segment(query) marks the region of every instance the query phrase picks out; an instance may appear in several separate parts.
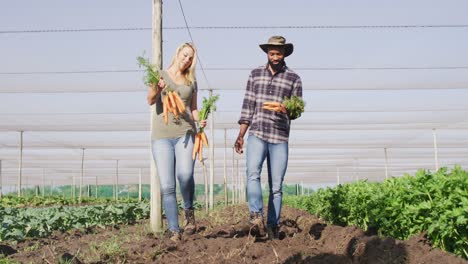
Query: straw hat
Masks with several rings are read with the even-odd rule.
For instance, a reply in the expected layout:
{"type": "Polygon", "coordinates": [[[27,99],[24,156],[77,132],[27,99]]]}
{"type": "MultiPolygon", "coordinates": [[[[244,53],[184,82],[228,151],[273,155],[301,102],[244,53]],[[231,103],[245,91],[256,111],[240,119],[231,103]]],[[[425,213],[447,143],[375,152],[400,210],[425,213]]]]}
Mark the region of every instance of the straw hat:
{"type": "Polygon", "coordinates": [[[268,39],[268,43],[259,45],[262,50],[266,53],[268,52],[268,48],[272,46],[277,47],[281,47],[281,46],[285,48],[285,52],[284,56],[286,57],[292,54],[294,48],[292,43],[286,43],[286,39],[284,37],[280,36],[273,36],[268,39]]]}

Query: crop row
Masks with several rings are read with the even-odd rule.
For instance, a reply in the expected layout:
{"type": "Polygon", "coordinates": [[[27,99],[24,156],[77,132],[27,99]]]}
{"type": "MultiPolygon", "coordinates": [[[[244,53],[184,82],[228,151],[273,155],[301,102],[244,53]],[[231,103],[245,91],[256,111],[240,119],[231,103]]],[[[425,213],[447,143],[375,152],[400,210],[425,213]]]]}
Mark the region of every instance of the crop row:
{"type": "Polygon", "coordinates": [[[285,197],[284,202],[294,207],[300,208],[318,216],[331,223],[341,225],[356,225],[365,230],[375,230],[380,235],[390,236],[402,240],[408,239],[412,235],[426,231],[428,236],[434,246],[468,259],[468,172],[463,170],[458,165],[451,170],[443,168],[434,173],[424,170],[418,171],[414,176],[406,175],[399,177],[393,177],[381,183],[370,183],[366,181],[360,181],[350,184],[339,185],[333,188],[321,189],[309,196],[293,197],[285,197]]]}
{"type": "Polygon", "coordinates": [[[0,241],[7,240],[21,240],[27,237],[44,237],[50,235],[54,230],[65,231],[72,229],[83,229],[91,227],[100,227],[111,226],[119,224],[130,224],[141,219],[145,219],[149,217],[150,208],[149,203],[129,203],[125,204],[118,204],[100,205],[76,207],[63,207],[63,206],[44,208],[6,208],[0,205],[0,213],[3,217],[0,228],[0,241]]]}

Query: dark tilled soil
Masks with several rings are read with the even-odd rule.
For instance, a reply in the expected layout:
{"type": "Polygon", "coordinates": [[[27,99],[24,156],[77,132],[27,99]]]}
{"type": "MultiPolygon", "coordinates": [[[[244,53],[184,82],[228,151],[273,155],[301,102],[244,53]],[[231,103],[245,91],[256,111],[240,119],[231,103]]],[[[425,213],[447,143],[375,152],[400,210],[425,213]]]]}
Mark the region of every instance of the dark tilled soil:
{"type": "Polygon", "coordinates": [[[282,210],[282,226],[280,230],[280,239],[271,241],[265,238],[263,232],[249,229],[246,223],[248,211],[246,206],[231,206],[214,211],[208,215],[201,212],[196,213],[199,230],[196,234],[189,236],[184,235],[181,242],[175,243],[163,235],[155,235],[150,232],[149,221],[143,221],[133,225],[123,225],[105,229],[97,228],[85,230],[75,230],[64,233],[58,232],[47,238],[29,240],[17,243],[3,242],[0,246],[0,254],[7,255],[9,259],[22,263],[190,263],[352,263],[432,263],[437,264],[468,263],[467,261],[437,249],[432,249],[424,233],[405,241],[368,235],[359,228],[352,226],[345,227],[330,225],[305,212],[287,207],[282,210]]]}

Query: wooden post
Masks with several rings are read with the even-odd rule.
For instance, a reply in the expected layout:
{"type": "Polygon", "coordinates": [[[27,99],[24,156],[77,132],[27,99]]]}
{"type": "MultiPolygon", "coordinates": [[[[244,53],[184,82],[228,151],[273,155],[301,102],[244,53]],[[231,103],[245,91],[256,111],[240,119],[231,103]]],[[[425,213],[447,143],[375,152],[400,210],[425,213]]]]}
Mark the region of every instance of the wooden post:
{"type": "Polygon", "coordinates": [[[388,177],[388,161],[387,152],[387,148],[384,148],[385,162],[385,178],[387,181],[388,177]]]}
{"type": "Polygon", "coordinates": [[[45,168],[43,168],[42,183],[42,197],[45,197],[45,168]]]}
{"type": "Polygon", "coordinates": [[[139,177],[138,192],[138,199],[140,203],[142,199],[142,170],[140,167],[139,172],[139,177]]]}
{"type": "Polygon", "coordinates": [[[118,182],[119,176],[119,160],[116,160],[116,166],[115,183],[115,190],[114,199],[117,201],[119,197],[118,198],[119,192],[118,188],[119,184],[118,182]]]}
{"type": "Polygon", "coordinates": [[[76,189],[75,176],[72,176],[72,198],[75,198],[76,196],[76,189]]]}
{"type": "MultiPolygon", "coordinates": [[[[152,150],[151,152],[150,161],[151,159],[150,168],[150,227],[153,232],[160,232],[163,230],[162,223],[162,210],[161,199],[160,184],[152,154],[152,150]]],[[[153,0],[152,20],[152,63],[156,65],[157,68],[162,69],[162,0],[153,0]]],[[[151,116],[151,128],[154,119],[155,111],[155,104],[150,108],[151,116]]],[[[150,151],[151,149],[151,140],[150,142],[150,151]]]]}
{"type": "MultiPolygon", "coordinates": [[[[214,111],[212,111],[210,117],[210,138],[211,144],[209,145],[210,153],[209,158],[210,156],[210,190],[209,199],[210,209],[213,210],[214,206],[214,142],[214,111]]],[[[210,96],[214,95],[213,94],[213,92],[210,88],[209,93],[210,96]]]]}
{"type": "Polygon", "coordinates": [[[225,206],[229,205],[228,204],[228,199],[227,182],[227,142],[226,127],[224,130],[224,192],[225,206]]]}
{"type": "Polygon", "coordinates": [[[232,151],[232,175],[231,173],[232,179],[231,178],[232,186],[232,204],[234,205],[236,202],[236,189],[235,172],[234,174],[235,168],[235,159],[234,161],[235,153],[235,149],[233,146],[232,151]]]}
{"type": "Polygon", "coordinates": [[[241,182],[239,168],[239,159],[236,159],[236,164],[237,180],[237,192],[236,194],[238,203],[240,203],[242,201],[241,192],[241,182]]]}
{"type": "Polygon", "coordinates": [[[19,166],[18,183],[17,196],[20,197],[21,197],[22,181],[22,170],[23,152],[23,131],[20,131],[20,143],[19,160],[19,166]]]}
{"type": "Polygon", "coordinates": [[[338,166],[336,170],[337,172],[337,185],[341,184],[340,183],[340,175],[339,168],[338,166]]]}
{"type": "Polygon", "coordinates": [[[2,185],[2,160],[0,160],[0,197],[1,199],[3,194],[2,185]]]}
{"type": "Polygon", "coordinates": [[[82,154],[81,171],[80,183],[79,190],[79,195],[78,200],[79,198],[79,202],[81,205],[82,195],[83,181],[84,175],[84,156],[85,148],[82,148],[82,154]]]}
{"type": "Polygon", "coordinates": [[[98,198],[98,178],[99,177],[95,176],[95,198],[98,198]]]}
{"type": "Polygon", "coordinates": [[[205,212],[208,213],[209,207],[208,189],[208,179],[206,171],[206,167],[203,160],[200,162],[202,163],[203,171],[204,184],[205,192],[205,212]]]}
{"type": "Polygon", "coordinates": [[[434,152],[435,166],[435,170],[437,171],[439,170],[438,153],[437,138],[436,133],[436,129],[433,129],[432,132],[433,132],[434,152]]]}

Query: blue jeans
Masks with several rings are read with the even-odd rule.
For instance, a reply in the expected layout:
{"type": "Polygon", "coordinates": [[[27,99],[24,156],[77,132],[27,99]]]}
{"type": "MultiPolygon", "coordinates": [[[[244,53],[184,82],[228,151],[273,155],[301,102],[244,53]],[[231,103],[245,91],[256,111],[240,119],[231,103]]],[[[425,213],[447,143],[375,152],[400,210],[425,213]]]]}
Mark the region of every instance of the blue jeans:
{"type": "Polygon", "coordinates": [[[165,139],[161,139],[152,141],[152,149],[153,157],[155,161],[160,183],[160,188],[162,196],[162,202],[167,220],[168,224],[168,229],[172,231],[180,231],[178,221],[178,207],[176,197],[176,177],[179,183],[182,196],[184,209],[189,209],[193,207],[194,195],[194,187],[195,187],[193,174],[194,172],[194,161],[192,158],[192,153],[194,142],[194,136],[186,133],[185,137],[165,139]]]}
{"type": "Polygon", "coordinates": [[[260,177],[265,157],[267,160],[269,191],[267,225],[272,226],[279,225],[280,221],[281,208],[282,204],[282,185],[287,167],[288,161],[288,142],[276,144],[269,143],[251,134],[248,137],[246,164],[247,170],[247,193],[250,212],[259,213],[263,213],[263,201],[260,177]]]}

